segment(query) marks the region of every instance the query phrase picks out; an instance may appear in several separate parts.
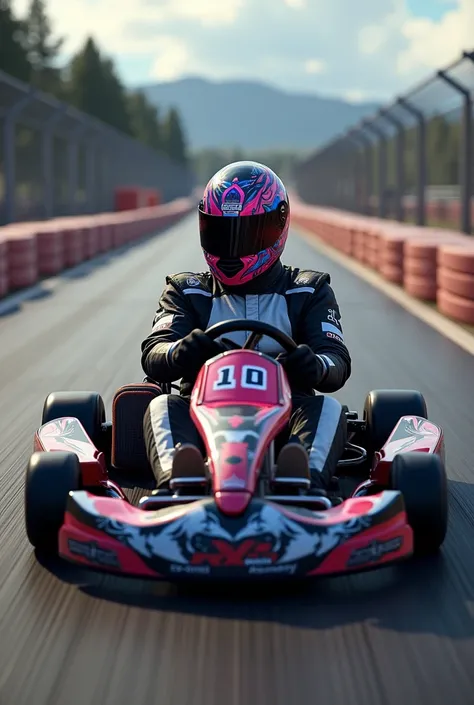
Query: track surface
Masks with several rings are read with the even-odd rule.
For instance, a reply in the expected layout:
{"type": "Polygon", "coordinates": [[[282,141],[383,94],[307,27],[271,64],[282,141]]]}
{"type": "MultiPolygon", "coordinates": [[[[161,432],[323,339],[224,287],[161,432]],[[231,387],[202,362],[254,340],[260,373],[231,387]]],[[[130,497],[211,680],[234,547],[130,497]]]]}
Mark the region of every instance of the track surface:
{"type": "Polygon", "coordinates": [[[287,589],[276,593],[192,594],[171,587],[98,576],[59,565],[45,567],[36,561],[23,531],[23,473],[45,395],[53,389],[96,389],[102,393],[109,408],[113,391],[122,383],[141,379],[139,345],[148,330],[166,273],[203,266],[191,217],[168,232],[121,255],[84,266],[56,281],[53,293],[21,305],[20,310],[0,317],[0,705],[143,705],[154,702],[164,705],[294,705],[298,703],[333,702],[361,705],[440,704],[471,705],[474,701],[474,473],[472,464],[474,359],[364,283],[320,255],[294,235],[284,256],[287,263],[331,271],[340,302],[346,336],[353,355],[353,375],[340,398],[360,411],[367,390],[379,387],[416,387],[426,395],[431,418],[445,427],[451,492],[451,525],[442,556],[434,561],[347,578],[332,579],[293,594],[287,589]]]}

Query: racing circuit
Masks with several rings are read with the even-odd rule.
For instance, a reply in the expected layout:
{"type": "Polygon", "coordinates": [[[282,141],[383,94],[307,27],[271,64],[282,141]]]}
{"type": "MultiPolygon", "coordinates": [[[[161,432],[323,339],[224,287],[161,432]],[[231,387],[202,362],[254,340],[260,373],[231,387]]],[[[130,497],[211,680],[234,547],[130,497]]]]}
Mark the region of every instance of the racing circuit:
{"type": "Polygon", "coordinates": [[[15,310],[2,303],[0,364],[0,502],[1,506],[0,593],[0,705],[39,705],[125,705],[158,702],[170,705],[222,705],[345,702],[357,705],[441,704],[473,705],[474,595],[474,473],[472,459],[472,390],[474,359],[468,354],[292,232],[283,260],[288,264],[329,271],[340,303],[345,336],[353,358],[353,375],[338,398],[360,412],[367,390],[383,387],[417,388],[426,396],[430,418],[445,428],[450,494],[450,529],[440,557],[356,576],[330,579],[307,587],[268,588],[230,593],[198,591],[97,575],[58,563],[42,565],[37,562],[25,535],[23,516],[24,471],[45,396],[52,390],[98,390],[105,398],[109,414],[112,395],[121,384],[141,380],[140,343],[148,331],[166,273],[203,267],[194,214],[157,237],[82,265],[42,284],[34,299],[21,302],[15,310]]]}

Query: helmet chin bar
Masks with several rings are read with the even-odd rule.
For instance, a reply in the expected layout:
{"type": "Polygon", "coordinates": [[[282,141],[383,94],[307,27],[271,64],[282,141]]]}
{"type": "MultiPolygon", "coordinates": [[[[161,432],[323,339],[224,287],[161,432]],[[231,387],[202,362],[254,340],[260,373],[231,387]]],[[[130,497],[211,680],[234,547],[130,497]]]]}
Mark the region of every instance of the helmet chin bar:
{"type": "Polygon", "coordinates": [[[216,266],[226,277],[231,278],[237,275],[244,267],[244,263],[238,258],[234,258],[230,259],[221,258],[217,261],[216,266]]]}

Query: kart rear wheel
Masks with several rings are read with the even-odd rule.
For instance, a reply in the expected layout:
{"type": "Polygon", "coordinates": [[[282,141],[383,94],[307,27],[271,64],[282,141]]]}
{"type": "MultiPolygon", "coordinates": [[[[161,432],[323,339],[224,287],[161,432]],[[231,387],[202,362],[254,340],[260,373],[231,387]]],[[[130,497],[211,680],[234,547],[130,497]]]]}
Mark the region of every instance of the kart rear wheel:
{"type": "Polygon", "coordinates": [[[98,449],[105,450],[102,446],[104,442],[103,423],[105,425],[106,418],[105,407],[102,397],[97,392],[54,392],[49,394],[44,403],[42,418],[42,425],[55,419],[68,416],[77,418],[81,423],[90,439],[98,449]]]}
{"type": "Polygon", "coordinates": [[[446,536],[448,521],[448,501],[447,478],[444,465],[439,455],[418,452],[398,453],[394,458],[391,468],[391,483],[392,489],[401,491],[404,499],[408,522],[413,530],[414,536],[414,546],[416,554],[429,554],[437,552],[441,546],[446,536]]]}
{"type": "Polygon", "coordinates": [[[407,415],[417,416],[427,419],[428,417],[426,402],[422,394],[415,390],[407,390],[386,389],[370,391],[366,398],[363,416],[366,423],[366,448],[371,459],[374,452],[381,449],[389,437],[400,418],[407,415]]]}
{"type": "Polygon", "coordinates": [[[57,551],[59,531],[63,523],[68,500],[69,492],[79,490],[81,486],[81,474],[79,461],[76,453],[64,452],[35,452],[31,457],[27,468],[25,486],[25,515],[26,533],[31,544],[40,551],[49,553],[57,551]]]}

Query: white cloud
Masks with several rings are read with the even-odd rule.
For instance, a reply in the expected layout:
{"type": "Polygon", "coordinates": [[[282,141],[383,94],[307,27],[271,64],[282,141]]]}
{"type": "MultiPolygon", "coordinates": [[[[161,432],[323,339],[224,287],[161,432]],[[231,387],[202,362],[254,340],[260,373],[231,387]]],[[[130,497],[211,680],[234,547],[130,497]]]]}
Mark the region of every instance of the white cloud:
{"type": "Polygon", "coordinates": [[[189,54],[185,43],[173,37],[160,37],[158,42],[159,46],[159,51],[152,66],[150,78],[160,81],[171,81],[180,77],[186,70],[189,64],[189,54]]]}
{"type": "Polygon", "coordinates": [[[306,73],[311,74],[319,74],[323,73],[326,69],[326,65],[324,61],[320,59],[310,59],[305,62],[305,69],[306,73]]]}
{"type": "MultiPolygon", "coordinates": [[[[159,43],[161,33],[165,36],[164,40],[169,51],[169,41],[165,31],[159,29],[170,22],[192,21],[196,30],[200,26],[213,28],[231,25],[237,18],[240,8],[246,0],[234,0],[227,2],[219,0],[48,0],[48,14],[52,20],[55,33],[66,36],[65,48],[68,53],[76,51],[84,42],[87,36],[93,35],[101,45],[105,52],[112,54],[149,52],[158,58],[161,51],[159,43]],[[154,28],[152,33],[145,31],[150,25],[154,28]]],[[[26,13],[30,0],[13,0],[14,10],[22,16],[26,13]]],[[[177,36],[169,38],[181,46],[184,40],[177,36]]]]}
{"type": "Polygon", "coordinates": [[[365,91],[357,89],[347,90],[343,95],[344,99],[351,103],[360,103],[369,100],[369,96],[367,95],[365,91]]]}
{"type": "Polygon", "coordinates": [[[384,28],[380,25],[368,25],[361,29],[358,36],[358,46],[361,53],[369,55],[378,53],[382,47],[386,39],[386,34],[384,28]]]}
{"type": "MultiPolygon", "coordinates": [[[[125,73],[135,84],[151,80],[168,80],[184,75],[201,75],[213,78],[247,78],[266,81],[291,90],[302,91],[306,90],[342,96],[375,96],[384,100],[408,88],[435,68],[440,67],[457,57],[463,49],[471,48],[474,23],[474,0],[458,0],[455,8],[446,5],[446,14],[437,22],[415,17],[408,12],[405,0],[310,0],[146,0],[48,0],[48,10],[56,33],[66,36],[65,53],[70,56],[92,34],[106,53],[116,57],[121,68],[132,67],[125,73]]],[[[14,9],[23,13],[30,0],[13,0],[14,9]]]]}
{"type": "Polygon", "coordinates": [[[402,34],[408,41],[408,47],[398,55],[396,64],[399,75],[408,76],[413,72],[422,70],[426,72],[432,69],[441,68],[457,59],[463,50],[471,50],[473,46],[474,14],[474,0],[459,0],[456,8],[448,10],[444,16],[437,22],[424,18],[409,18],[402,27],[402,34]]]}
{"type": "MultiPolygon", "coordinates": [[[[211,27],[232,24],[236,19],[243,4],[244,0],[232,0],[232,2],[223,2],[223,0],[166,0],[164,9],[169,17],[175,16],[188,19],[189,18],[211,27]]],[[[149,0],[148,5],[151,7],[155,5],[155,0],[149,0]]]]}
{"type": "Polygon", "coordinates": [[[306,0],[284,0],[284,4],[291,8],[300,9],[304,8],[308,5],[307,4],[306,0]]]}
{"type": "Polygon", "coordinates": [[[407,18],[407,13],[404,0],[393,0],[389,5],[383,17],[378,19],[377,23],[372,23],[362,26],[358,32],[357,43],[358,48],[361,53],[368,56],[379,55],[390,46],[403,40],[400,30],[407,18]]]}

